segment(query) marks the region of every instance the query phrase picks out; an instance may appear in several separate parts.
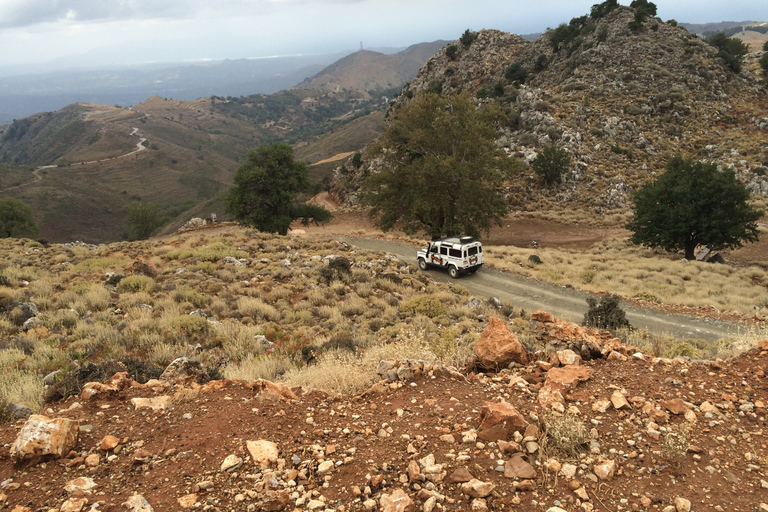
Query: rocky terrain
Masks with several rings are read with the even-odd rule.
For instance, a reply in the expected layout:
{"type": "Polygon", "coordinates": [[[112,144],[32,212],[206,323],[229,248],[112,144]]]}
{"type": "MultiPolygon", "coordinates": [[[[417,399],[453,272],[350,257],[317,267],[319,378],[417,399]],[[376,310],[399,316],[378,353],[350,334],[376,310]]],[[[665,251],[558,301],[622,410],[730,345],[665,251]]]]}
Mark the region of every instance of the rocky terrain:
{"type": "Polygon", "coordinates": [[[651,357],[604,334],[559,321],[544,312],[533,312],[530,325],[547,349],[529,353],[501,320],[491,318],[475,348],[475,368],[462,371],[418,360],[385,360],[377,366],[379,381],[361,395],[338,395],[263,381],[213,381],[198,385],[200,367],[185,360],[174,361],[158,379],[139,384],[120,372],[104,383],[86,384],[79,395],[47,406],[43,413],[0,426],[0,509],[14,511],[289,510],[318,510],[399,512],[453,510],[537,510],[546,511],[655,510],[667,512],[768,510],[768,447],[765,442],[768,340],[731,360],[697,361],[651,357]]]}
{"type": "MultiPolygon", "coordinates": [[[[756,62],[763,51],[749,53],[739,74],[732,72],[716,54],[716,49],[686,29],[651,18],[637,31],[632,31],[633,9],[623,6],[601,17],[583,16],[558,29],[570,29],[570,35],[554,45],[555,31],[551,30],[532,43],[507,32],[488,30],[472,33],[468,39],[451,43],[431,58],[399,97],[395,106],[404,104],[419,91],[433,91],[445,95],[464,90],[472,93],[481,101],[497,101],[507,113],[508,125],[502,128],[497,142],[511,156],[530,163],[544,146],[553,145],[567,150],[572,156],[571,165],[559,186],[549,189],[540,185],[530,169],[523,172],[507,192],[514,209],[538,210],[547,215],[577,207],[593,215],[627,210],[630,191],[662,171],[667,160],[676,153],[717,162],[721,167],[731,167],[756,196],[768,196],[768,147],[764,146],[767,125],[765,85],[756,62]]],[[[358,183],[346,175],[338,179],[342,197],[358,183]]]]}

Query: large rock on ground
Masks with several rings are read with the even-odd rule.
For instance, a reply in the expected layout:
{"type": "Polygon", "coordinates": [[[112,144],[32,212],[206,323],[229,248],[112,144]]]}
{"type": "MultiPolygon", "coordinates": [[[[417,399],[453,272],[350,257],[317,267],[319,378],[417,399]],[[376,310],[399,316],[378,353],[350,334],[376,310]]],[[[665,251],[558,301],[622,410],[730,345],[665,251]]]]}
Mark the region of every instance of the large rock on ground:
{"type": "Polygon", "coordinates": [[[479,367],[495,370],[507,367],[510,363],[515,362],[522,364],[528,364],[527,352],[515,334],[514,335],[503,321],[492,317],[486,327],[481,334],[480,339],[476,345],[475,352],[478,358],[479,367]]]}
{"type": "Polygon", "coordinates": [[[259,440],[257,441],[247,441],[246,446],[255,465],[260,468],[264,469],[269,467],[277,462],[279,455],[278,446],[273,442],[265,440],[259,440]]]}
{"type": "Polygon", "coordinates": [[[250,384],[250,386],[258,397],[260,399],[277,400],[275,401],[286,400],[298,400],[298,398],[289,387],[280,383],[276,383],[263,379],[257,379],[250,384]]]}
{"type": "Polygon", "coordinates": [[[590,368],[583,366],[564,366],[566,367],[552,368],[548,371],[546,380],[538,395],[538,401],[543,405],[548,406],[555,402],[564,402],[564,394],[569,390],[575,388],[578,384],[591,378],[593,372],[590,368]]]}
{"type": "Polygon", "coordinates": [[[506,402],[495,403],[491,402],[486,402],[481,409],[480,424],[478,431],[478,437],[487,441],[507,440],[508,435],[515,431],[525,430],[528,424],[522,415],[510,404],[506,402]]]}
{"type": "Polygon", "coordinates": [[[523,459],[522,453],[518,453],[510,459],[505,462],[504,476],[508,478],[524,480],[527,479],[535,479],[537,474],[536,470],[533,466],[523,459]]]}
{"type": "Polygon", "coordinates": [[[45,457],[55,457],[60,458],[68,454],[75,446],[78,440],[79,422],[65,418],[56,418],[52,419],[42,415],[31,415],[25,424],[10,449],[10,457],[15,462],[39,459],[45,457]]]}

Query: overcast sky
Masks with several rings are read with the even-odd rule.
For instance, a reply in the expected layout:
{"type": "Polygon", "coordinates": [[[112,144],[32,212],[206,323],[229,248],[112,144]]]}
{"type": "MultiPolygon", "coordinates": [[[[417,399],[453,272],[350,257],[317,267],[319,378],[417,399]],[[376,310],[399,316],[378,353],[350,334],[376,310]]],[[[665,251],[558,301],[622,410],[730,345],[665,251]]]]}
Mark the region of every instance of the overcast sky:
{"type": "MultiPolygon", "coordinates": [[[[520,34],[540,32],[588,12],[594,0],[303,0],[0,0],[0,66],[48,63],[55,67],[89,64],[124,63],[256,57],[337,52],[359,48],[361,42],[366,47],[398,47],[437,39],[454,40],[466,29],[498,29],[520,34]]],[[[695,23],[754,20],[768,21],[768,0],[658,0],[659,18],[695,23]]]]}

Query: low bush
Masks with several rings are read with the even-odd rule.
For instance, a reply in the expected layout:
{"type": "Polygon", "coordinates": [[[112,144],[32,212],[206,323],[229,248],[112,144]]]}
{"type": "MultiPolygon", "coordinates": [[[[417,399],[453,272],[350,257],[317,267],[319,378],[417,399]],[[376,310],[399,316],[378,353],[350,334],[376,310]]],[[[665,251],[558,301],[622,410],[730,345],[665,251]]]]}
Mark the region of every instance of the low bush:
{"type": "Polygon", "coordinates": [[[140,275],[134,275],[123,278],[118,284],[118,291],[125,293],[128,292],[151,292],[155,286],[155,282],[151,277],[140,275]]]}
{"type": "Polygon", "coordinates": [[[617,330],[615,329],[631,327],[623,310],[620,306],[620,297],[610,294],[606,294],[598,301],[591,297],[587,299],[588,306],[588,310],[584,318],[583,324],[588,327],[600,329],[617,330]]]}
{"type": "Polygon", "coordinates": [[[401,304],[400,309],[402,313],[412,316],[419,315],[423,315],[429,318],[434,318],[448,314],[448,309],[445,304],[443,304],[439,298],[433,295],[422,295],[424,296],[415,297],[401,304]]]}

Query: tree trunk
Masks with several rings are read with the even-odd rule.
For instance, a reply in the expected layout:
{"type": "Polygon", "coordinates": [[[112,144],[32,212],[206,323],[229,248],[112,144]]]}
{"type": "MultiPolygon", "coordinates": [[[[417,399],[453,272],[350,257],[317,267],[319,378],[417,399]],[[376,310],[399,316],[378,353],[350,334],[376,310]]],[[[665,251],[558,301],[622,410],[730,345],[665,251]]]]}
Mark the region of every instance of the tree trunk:
{"type": "Polygon", "coordinates": [[[687,242],[685,245],[685,258],[690,261],[694,261],[695,259],[695,250],[697,246],[698,245],[694,242],[687,242]]]}

